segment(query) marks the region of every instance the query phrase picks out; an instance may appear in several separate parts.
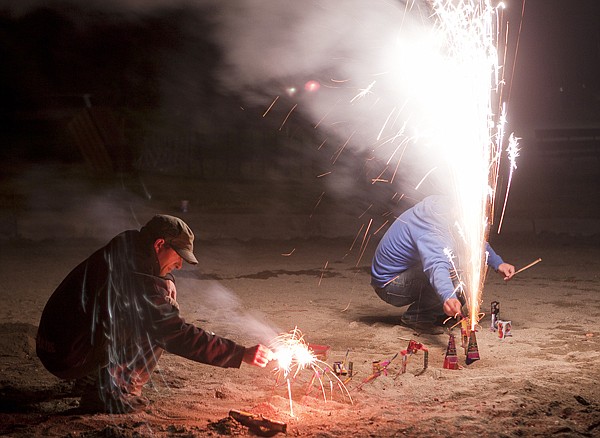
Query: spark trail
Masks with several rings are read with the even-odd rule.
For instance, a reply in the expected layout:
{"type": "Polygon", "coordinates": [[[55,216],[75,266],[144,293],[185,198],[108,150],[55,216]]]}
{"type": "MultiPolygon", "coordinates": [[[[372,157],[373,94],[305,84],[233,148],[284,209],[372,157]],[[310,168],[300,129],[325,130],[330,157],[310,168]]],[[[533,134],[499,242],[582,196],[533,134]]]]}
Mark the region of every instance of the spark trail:
{"type": "MultiPolygon", "coordinates": [[[[485,245],[492,222],[500,162],[505,141],[505,126],[506,118],[501,100],[504,85],[503,68],[499,63],[498,46],[500,38],[502,3],[494,8],[488,0],[433,0],[432,5],[435,19],[434,40],[440,42],[438,49],[440,57],[436,62],[443,70],[445,76],[435,89],[434,100],[426,106],[432,109],[433,123],[428,124],[429,141],[438,147],[448,167],[459,227],[462,231],[456,250],[460,265],[460,281],[466,288],[470,325],[473,330],[479,318],[479,311],[486,271],[485,245]]],[[[511,135],[510,148],[511,161],[515,159],[516,141],[511,135]]]]}

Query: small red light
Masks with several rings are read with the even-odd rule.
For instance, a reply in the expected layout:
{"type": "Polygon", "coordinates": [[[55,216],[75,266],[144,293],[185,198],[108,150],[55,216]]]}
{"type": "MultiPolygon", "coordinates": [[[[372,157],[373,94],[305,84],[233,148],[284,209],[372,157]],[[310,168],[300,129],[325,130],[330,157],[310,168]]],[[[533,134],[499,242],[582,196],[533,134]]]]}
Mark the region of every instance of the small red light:
{"type": "Polygon", "coordinates": [[[319,82],[314,80],[309,80],[311,81],[306,82],[304,86],[304,89],[309,92],[313,92],[317,91],[320,87],[320,83],[319,82]]]}

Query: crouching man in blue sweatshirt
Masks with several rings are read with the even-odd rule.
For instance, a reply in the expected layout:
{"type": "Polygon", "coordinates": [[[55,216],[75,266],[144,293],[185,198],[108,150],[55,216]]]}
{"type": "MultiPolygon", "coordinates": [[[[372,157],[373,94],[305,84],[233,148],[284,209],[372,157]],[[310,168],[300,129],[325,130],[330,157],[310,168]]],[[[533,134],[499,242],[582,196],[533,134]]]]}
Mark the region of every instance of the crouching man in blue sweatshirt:
{"type": "MultiPolygon", "coordinates": [[[[422,332],[441,333],[441,322],[449,316],[453,317],[460,313],[465,299],[455,292],[453,267],[445,249],[450,249],[455,255],[454,224],[450,199],[442,195],[434,195],[426,198],[399,216],[380,241],[373,258],[371,270],[371,284],[379,297],[388,303],[398,307],[409,306],[401,318],[403,324],[422,332]]],[[[509,281],[515,273],[515,266],[506,263],[486,242],[487,264],[509,281]]]]}

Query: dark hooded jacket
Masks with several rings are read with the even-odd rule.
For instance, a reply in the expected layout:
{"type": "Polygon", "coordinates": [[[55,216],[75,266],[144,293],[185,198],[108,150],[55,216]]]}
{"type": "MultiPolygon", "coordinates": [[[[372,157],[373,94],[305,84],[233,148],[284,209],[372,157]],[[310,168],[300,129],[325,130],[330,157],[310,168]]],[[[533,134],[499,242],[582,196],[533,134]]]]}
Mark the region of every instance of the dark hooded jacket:
{"type": "Polygon", "coordinates": [[[42,313],[37,336],[37,354],[46,368],[58,377],[73,378],[84,376],[110,363],[128,363],[139,355],[144,346],[159,347],[169,352],[197,362],[223,367],[240,367],[246,349],[230,340],[219,337],[184,321],[170,292],[176,289],[172,275],[159,277],[160,267],[151,242],[138,231],[130,230],[118,235],[71,271],[51,296],[42,313]]]}

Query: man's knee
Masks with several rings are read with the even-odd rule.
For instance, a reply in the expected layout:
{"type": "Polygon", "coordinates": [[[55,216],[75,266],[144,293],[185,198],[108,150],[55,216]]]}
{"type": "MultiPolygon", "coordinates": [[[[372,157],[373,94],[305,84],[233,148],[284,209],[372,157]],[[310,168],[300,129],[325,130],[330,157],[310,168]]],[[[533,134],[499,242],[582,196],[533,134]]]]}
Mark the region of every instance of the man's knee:
{"type": "Polygon", "coordinates": [[[381,299],[387,303],[397,307],[402,307],[410,304],[416,300],[410,293],[406,294],[406,290],[402,291],[388,285],[389,287],[381,288],[374,287],[375,292],[381,299]]]}

